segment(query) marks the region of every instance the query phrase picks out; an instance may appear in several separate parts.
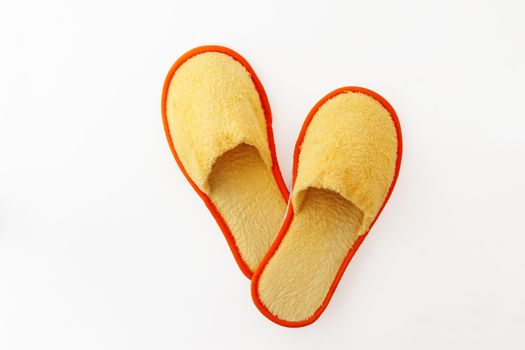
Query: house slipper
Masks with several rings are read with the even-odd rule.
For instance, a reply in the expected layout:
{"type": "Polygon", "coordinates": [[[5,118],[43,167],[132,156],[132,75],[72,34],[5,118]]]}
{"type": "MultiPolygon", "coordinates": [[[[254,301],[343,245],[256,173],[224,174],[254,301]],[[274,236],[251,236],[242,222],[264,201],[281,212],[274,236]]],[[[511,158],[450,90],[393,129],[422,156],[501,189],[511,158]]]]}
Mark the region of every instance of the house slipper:
{"type": "Polygon", "coordinates": [[[395,111],[385,99],[370,90],[356,87],[347,87],[333,91],[318,102],[310,112],[304,124],[295,147],[293,173],[293,185],[286,217],[276,239],[252,277],[252,296],[255,304],[266,317],[282,326],[299,327],[310,324],[318,318],[327,306],[348,264],[368,233],[390,196],[398,175],[402,151],[402,142],[400,126],[395,111]]]}
{"type": "Polygon", "coordinates": [[[189,51],[175,62],[165,80],[162,96],[162,112],[164,128],[169,145],[178,165],[187,179],[206,205],[219,225],[242,272],[249,278],[275,238],[284,217],[288,193],[278,166],[273,138],[271,111],[265,91],[253,70],[244,58],[232,50],[218,46],[203,46],[189,51]]]}

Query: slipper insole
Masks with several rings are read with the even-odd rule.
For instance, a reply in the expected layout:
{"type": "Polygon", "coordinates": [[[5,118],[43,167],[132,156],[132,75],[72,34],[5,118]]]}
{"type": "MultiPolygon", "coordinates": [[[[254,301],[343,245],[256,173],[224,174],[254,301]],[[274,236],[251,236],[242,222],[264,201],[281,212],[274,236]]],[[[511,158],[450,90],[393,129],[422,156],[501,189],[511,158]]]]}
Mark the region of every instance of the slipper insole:
{"type": "Polygon", "coordinates": [[[313,314],[322,303],[347,253],[357,238],[363,217],[363,212],[352,203],[336,193],[325,189],[309,188],[305,192],[300,209],[296,212],[290,227],[279,248],[279,254],[274,255],[267,265],[259,281],[259,296],[261,300],[272,313],[282,319],[290,321],[303,321],[313,314]]]}
{"type": "Polygon", "coordinates": [[[255,147],[246,144],[242,144],[220,156],[214,164],[208,180],[210,188],[209,196],[228,225],[242,257],[252,271],[256,268],[277,234],[285,213],[286,204],[274,178],[272,171],[266,166],[255,147]]]}

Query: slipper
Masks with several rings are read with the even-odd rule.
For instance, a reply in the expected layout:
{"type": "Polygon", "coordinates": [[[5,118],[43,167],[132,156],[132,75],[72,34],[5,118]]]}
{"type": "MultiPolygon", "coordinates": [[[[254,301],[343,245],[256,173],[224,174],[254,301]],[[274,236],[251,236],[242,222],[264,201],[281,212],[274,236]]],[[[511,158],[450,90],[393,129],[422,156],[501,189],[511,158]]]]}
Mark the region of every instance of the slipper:
{"type": "Polygon", "coordinates": [[[334,91],[319,101],[310,112],[304,124],[295,147],[293,173],[293,185],[286,217],[276,239],[252,277],[252,296],[255,304],[264,315],[275,323],[289,327],[300,327],[313,323],[326,308],[348,264],[382,210],[392,191],[398,175],[402,151],[402,140],[399,122],[393,109],[385,99],[370,90],[356,87],[346,87],[334,91]]]}
{"type": "Polygon", "coordinates": [[[162,97],[162,112],[164,128],[169,145],[178,165],[187,179],[206,205],[220,227],[241,271],[249,278],[274,240],[284,217],[288,195],[277,161],[273,137],[271,112],[266,94],[259,80],[246,60],[233,50],[218,46],[203,46],[189,51],[175,62],[165,80],[162,97]]]}

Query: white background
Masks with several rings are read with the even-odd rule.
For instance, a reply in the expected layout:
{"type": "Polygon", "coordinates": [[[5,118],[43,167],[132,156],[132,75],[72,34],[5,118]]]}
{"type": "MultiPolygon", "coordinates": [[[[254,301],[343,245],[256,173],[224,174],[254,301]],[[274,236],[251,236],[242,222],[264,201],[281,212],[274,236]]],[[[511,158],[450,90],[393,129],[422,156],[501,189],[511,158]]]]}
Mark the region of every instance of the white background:
{"type": "Polygon", "coordinates": [[[172,1],[146,3],[26,1],[1,2],[0,16],[0,350],[41,349],[525,349],[525,231],[524,227],[525,131],[525,26],[523,1],[409,1],[273,2],[269,1],[172,1]],[[306,113],[325,93],[347,84],[372,88],[390,101],[400,116],[406,146],[399,182],[387,207],[349,267],[329,307],[318,322],[303,329],[287,329],[267,321],[252,304],[248,280],[240,273],[217,225],[175,165],[161,125],[160,98],[163,79],[174,60],[190,48],[205,44],[221,44],[235,49],[250,61],[266,88],[273,109],[276,144],[285,180],[290,183],[293,145],[306,113]]]}

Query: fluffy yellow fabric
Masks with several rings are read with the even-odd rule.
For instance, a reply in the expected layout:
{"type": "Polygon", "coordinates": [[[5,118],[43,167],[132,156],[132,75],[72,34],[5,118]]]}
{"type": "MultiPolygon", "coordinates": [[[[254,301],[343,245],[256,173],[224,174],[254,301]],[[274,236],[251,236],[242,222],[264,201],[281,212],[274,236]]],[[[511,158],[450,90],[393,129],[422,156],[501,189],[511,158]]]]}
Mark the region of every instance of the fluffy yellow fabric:
{"type": "Polygon", "coordinates": [[[386,196],[394,176],[397,156],[397,135],[395,126],[388,111],[376,99],[361,93],[348,92],[336,96],[325,103],[317,112],[309,126],[302,144],[296,181],[292,193],[295,214],[286,236],[260,276],[258,290],[261,301],[274,315],[283,320],[294,322],[306,320],[320,307],[326,296],[338,270],[350,248],[358,237],[365,233],[378,212],[386,196]]]}
{"type": "Polygon", "coordinates": [[[272,243],[279,230],[285,211],[286,204],[275,182],[273,175],[262,160],[254,146],[243,144],[226,153],[217,160],[209,177],[210,191],[210,197],[228,224],[234,236],[241,255],[253,272],[272,243]]]}
{"type": "Polygon", "coordinates": [[[208,52],[192,57],[177,69],[168,89],[166,111],[169,128],[175,149],[186,171],[199,188],[208,195],[230,228],[243,259],[251,270],[254,270],[276,235],[284,214],[286,204],[275,181],[271,170],[272,160],[268,142],[265,116],[258,93],[249,73],[241,64],[228,55],[216,52],[208,52]]]}
{"type": "Polygon", "coordinates": [[[216,52],[209,52],[194,56],[179,67],[172,79],[168,91],[166,111],[170,131],[176,151],[186,170],[192,179],[203,192],[208,193],[209,189],[207,180],[213,165],[218,157],[242,143],[250,144],[256,148],[264,162],[270,167],[272,162],[266,132],[266,122],[258,93],[247,70],[238,62],[228,55],[216,52]]]}

